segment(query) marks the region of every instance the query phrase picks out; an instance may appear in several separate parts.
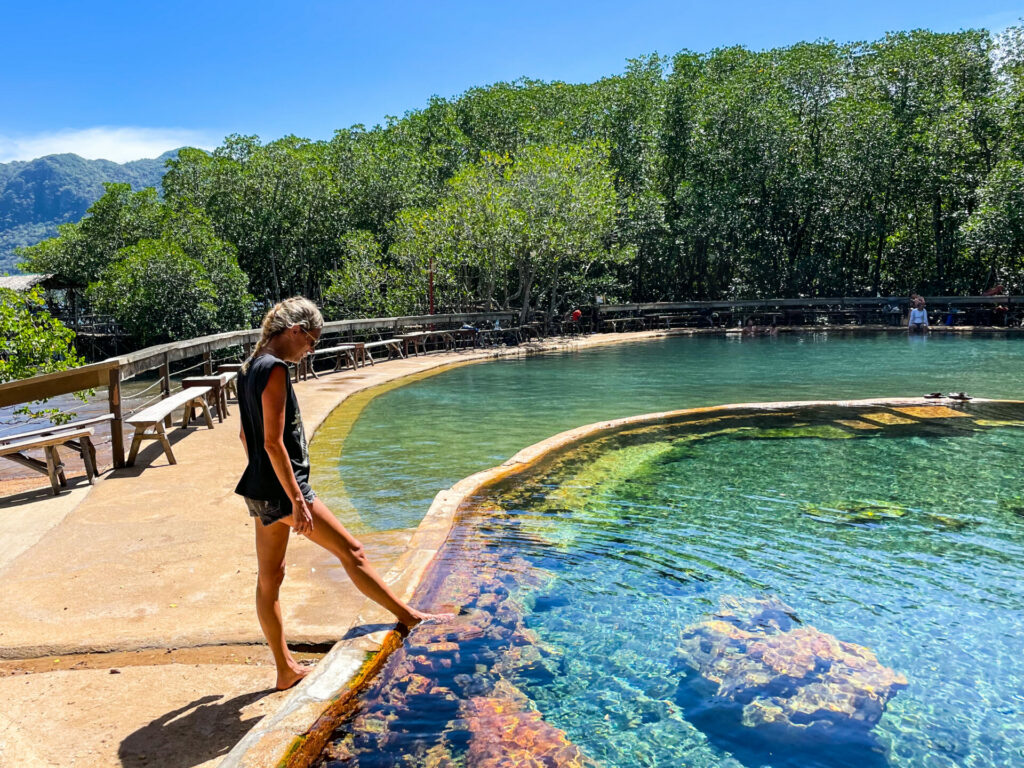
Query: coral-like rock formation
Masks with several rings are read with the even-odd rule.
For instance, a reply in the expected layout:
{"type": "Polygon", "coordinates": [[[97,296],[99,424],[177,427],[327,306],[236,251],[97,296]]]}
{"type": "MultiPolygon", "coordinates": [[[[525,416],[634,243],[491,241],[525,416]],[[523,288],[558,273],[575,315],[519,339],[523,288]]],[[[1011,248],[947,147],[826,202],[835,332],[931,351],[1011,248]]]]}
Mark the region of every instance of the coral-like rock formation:
{"type": "Polygon", "coordinates": [[[472,736],[466,756],[466,768],[582,768],[583,760],[578,748],[569,742],[564,732],[545,722],[539,713],[526,707],[521,696],[478,698],[471,699],[464,704],[462,715],[468,723],[472,736]]]}
{"type": "Polygon", "coordinates": [[[879,663],[874,653],[865,647],[842,641],[811,626],[799,626],[793,609],[776,599],[742,599],[725,597],[713,618],[685,628],[681,636],[680,657],[699,674],[718,686],[716,696],[724,706],[741,706],[743,724],[752,727],[772,725],[803,729],[826,730],[838,725],[852,726],[868,730],[879,721],[890,698],[908,684],[904,676],[879,663]]]}
{"type": "MultiPolygon", "coordinates": [[[[325,754],[331,766],[357,766],[364,755],[373,755],[374,765],[398,767],[413,764],[437,768],[582,768],[585,759],[563,731],[548,723],[510,679],[522,674],[553,674],[558,665],[554,653],[524,624],[526,610],[517,595],[526,585],[536,588],[550,577],[510,548],[494,548],[486,537],[471,528],[459,542],[458,569],[435,569],[427,578],[433,582],[431,610],[461,609],[461,614],[452,620],[422,624],[413,629],[404,645],[395,651],[347,727],[340,729],[325,754]]],[[[525,531],[518,541],[528,541],[525,531]]],[[[548,545],[536,540],[537,548],[548,545]]]]}

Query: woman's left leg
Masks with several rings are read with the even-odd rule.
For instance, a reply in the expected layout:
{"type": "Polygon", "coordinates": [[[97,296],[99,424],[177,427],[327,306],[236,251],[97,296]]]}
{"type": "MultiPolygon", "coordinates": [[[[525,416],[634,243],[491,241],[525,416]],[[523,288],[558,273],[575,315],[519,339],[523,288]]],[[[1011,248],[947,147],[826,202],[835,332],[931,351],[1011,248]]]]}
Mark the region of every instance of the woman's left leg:
{"type": "Polygon", "coordinates": [[[310,540],[326,549],[338,558],[355,586],[365,595],[393,613],[402,624],[410,628],[432,615],[415,610],[397,598],[369,562],[360,542],[348,532],[320,499],[316,498],[310,505],[313,516],[313,529],[306,535],[310,540]]]}
{"type": "Polygon", "coordinates": [[[290,688],[309,672],[297,664],[290,653],[285,640],[279,597],[279,591],[285,575],[285,559],[290,531],[286,524],[277,521],[265,527],[258,518],[254,518],[258,572],[256,595],[257,615],[265,637],[272,652],[277,670],[277,689],[282,690],[290,688]]]}

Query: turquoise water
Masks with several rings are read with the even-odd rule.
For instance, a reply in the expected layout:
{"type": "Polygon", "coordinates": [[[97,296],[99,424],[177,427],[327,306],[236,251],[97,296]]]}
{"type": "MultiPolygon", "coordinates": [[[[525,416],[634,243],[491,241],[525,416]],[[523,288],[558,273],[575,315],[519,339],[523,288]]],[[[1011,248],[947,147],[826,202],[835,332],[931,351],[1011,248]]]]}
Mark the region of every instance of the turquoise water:
{"type": "MultiPolygon", "coordinates": [[[[710,425],[679,423],[630,430],[583,445],[483,494],[461,518],[420,591],[423,606],[461,606],[464,614],[447,626],[418,628],[364,697],[360,708],[337,732],[326,766],[485,765],[488,751],[570,742],[603,767],[690,766],[697,768],[934,768],[941,766],[995,767],[1024,765],[1024,487],[1024,422],[1021,407],[977,404],[957,413],[824,409],[724,419],[710,425]],[[841,727],[812,736],[798,728],[766,729],[742,725],[734,702],[716,695],[680,652],[682,633],[713,615],[723,598],[762,599],[783,600],[805,626],[867,648],[905,681],[872,729],[841,727]],[[886,426],[880,411],[906,423],[886,426]]],[[[785,678],[767,685],[786,690],[785,678]]]]}
{"type": "Polygon", "coordinates": [[[342,445],[313,440],[315,484],[319,493],[355,531],[413,527],[420,521],[437,491],[476,471],[499,464],[520,449],[567,429],[600,420],[696,406],[741,402],[918,395],[933,391],[960,391],[993,398],[1024,398],[1024,339],[1002,337],[955,337],[857,336],[829,333],[766,338],[684,337],[461,367],[383,394],[368,404],[342,445]]]}

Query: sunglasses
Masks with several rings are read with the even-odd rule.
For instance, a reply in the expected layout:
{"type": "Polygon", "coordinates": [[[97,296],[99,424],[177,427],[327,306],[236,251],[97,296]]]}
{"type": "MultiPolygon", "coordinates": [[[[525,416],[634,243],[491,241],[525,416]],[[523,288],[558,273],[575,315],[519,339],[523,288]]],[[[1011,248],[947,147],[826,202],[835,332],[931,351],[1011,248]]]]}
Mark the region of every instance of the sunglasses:
{"type": "Polygon", "coordinates": [[[316,348],[319,342],[319,338],[315,337],[304,328],[300,324],[299,328],[309,339],[311,348],[314,349],[316,348]]]}

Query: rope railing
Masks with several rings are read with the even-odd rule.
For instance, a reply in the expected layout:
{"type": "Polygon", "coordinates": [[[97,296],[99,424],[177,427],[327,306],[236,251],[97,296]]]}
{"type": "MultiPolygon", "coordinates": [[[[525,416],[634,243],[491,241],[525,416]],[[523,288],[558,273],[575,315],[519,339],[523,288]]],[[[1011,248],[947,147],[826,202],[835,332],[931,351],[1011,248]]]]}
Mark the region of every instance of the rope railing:
{"type": "Polygon", "coordinates": [[[125,399],[134,399],[139,397],[145,394],[145,393],[158,386],[163,386],[163,380],[157,380],[142,390],[138,391],[129,396],[125,396],[124,400],[125,399]]]}
{"type": "Polygon", "coordinates": [[[163,399],[164,397],[163,392],[147,400],[141,404],[133,408],[123,411],[123,415],[133,415],[143,410],[153,404],[163,399]]]}
{"type": "Polygon", "coordinates": [[[203,367],[207,364],[208,361],[202,360],[197,363],[187,367],[176,370],[174,373],[179,376],[190,371],[203,367]]]}

